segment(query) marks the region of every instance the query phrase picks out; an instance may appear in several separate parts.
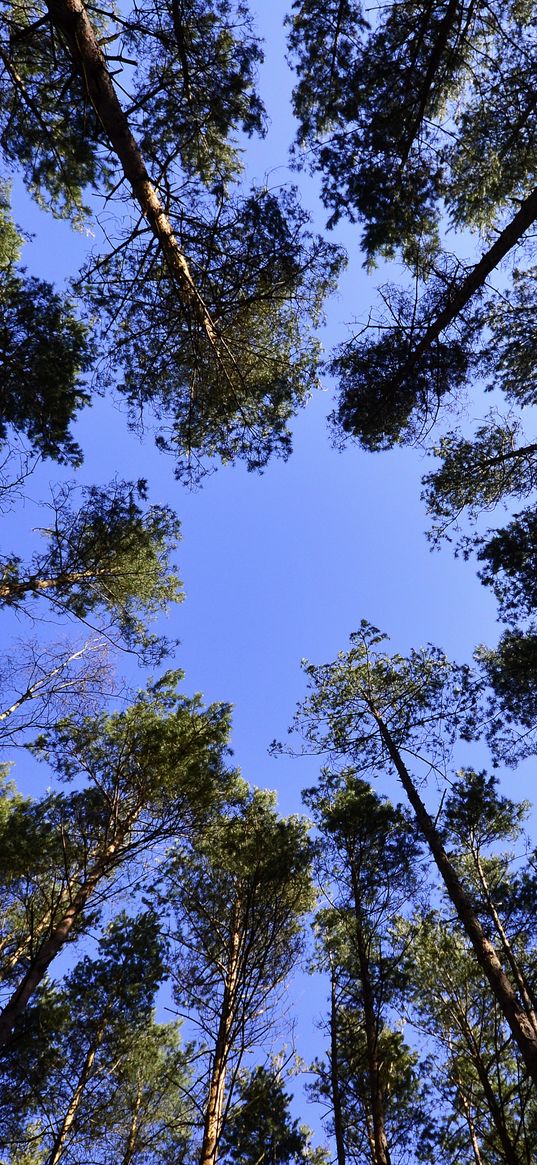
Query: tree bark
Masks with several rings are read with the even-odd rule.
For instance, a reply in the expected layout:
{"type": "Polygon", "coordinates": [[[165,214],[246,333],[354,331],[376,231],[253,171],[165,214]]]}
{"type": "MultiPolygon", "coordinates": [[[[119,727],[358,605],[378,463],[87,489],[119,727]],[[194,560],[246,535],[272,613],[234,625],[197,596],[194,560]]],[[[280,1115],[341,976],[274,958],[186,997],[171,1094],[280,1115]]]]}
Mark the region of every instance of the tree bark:
{"type": "Polygon", "coordinates": [[[330,1069],[331,1093],[337,1160],[337,1165],[346,1165],[346,1156],[344,1136],[344,1129],[339,1068],[338,1027],[335,974],[334,968],[331,966],[331,999],[330,1022],[330,1069]]]}
{"type": "Polygon", "coordinates": [[[509,1135],[503,1116],[502,1108],[493,1089],[487,1068],[480,1053],[479,1047],[467,1017],[462,1012],[458,1012],[458,1021],[472,1061],[475,1067],[492,1120],[500,1142],[505,1159],[505,1165],[523,1165],[517,1153],[509,1135]]]}
{"type": "Polygon", "coordinates": [[[46,1165],[58,1165],[63,1153],[64,1145],[75,1120],[85,1088],[88,1082],[98,1050],[103,1040],[106,1028],[106,1021],[103,1019],[88,1048],[80,1076],[57,1134],[49,1157],[46,1165]]]}
{"type": "Polygon", "coordinates": [[[474,1155],[475,1165],[483,1165],[483,1162],[472,1116],[469,1103],[460,1088],[459,1093],[466,1122],[468,1127],[472,1149],[474,1155]]]}
{"type": "Polygon", "coordinates": [[[47,7],[53,24],[68,46],[73,62],[101,125],[121,165],[124,176],[130,185],[135,198],[161,248],[166,264],[186,306],[204,331],[212,347],[218,350],[219,336],[208,309],[198,291],[187,260],[180,246],[156,189],[149,176],[142,153],[130,129],[128,119],[119,101],[106,60],[82,0],[47,0],[47,7]]]}
{"type": "Polygon", "coordinates": [[[359,964],[362,993],[364,1022],[367,1048],[369,1088],[374,1141],[375,1165],[392,1165],[385,1128],[384,1099],[382,1093],[380,1079],[380,1065],[378,1035],[378,1022],[375,1007],[374,993],[370,973],[370,966],[362,922],[361,899],[354,862],[351,856],[350,862],[356,932],[356,946],[359,964]]]}
{"type": "Polygon", "coordinates": [[[472,853],[481,886],[505,955],[534,1031],[537,1037],[537,1018],[530,988],[522,969],[517,960],[510,942],[494,904],[479,854],[472,849],[472,853]]]}
{"type": "Polygon", "coordinates": [[[139,1127],[139,1116],[142,1100],[141,1085],[139,1088],[133,1110],[125,1152],[122,1159],[121,1165],[131,1165],[135,1153],[139,1127]]]}
{"type": "Polygon", "coordinates": [[[116,577],[117,573],[107,568],[68,572],[51,578],[44,578],[34,575],[16,582],[0,584],[0,600],[14,601],[28,594],[37,595],[46,591],[65,586],[74,586],[81,582],[85,582],[105,576],[111,576],[116,577]]]}
{"type": "Polygon", "coordinates": [[[106,877],[118,860],[118,851],[123,844],[138,814],[132,814],[121,826],[121,830],[114,841],[110,843],[72,899],[60,921],[52,930],[48,938],[43,942],[11,997],[0,1013],[0,1048],[8,1042],[14,1026],[24,1010],[29,1000],[43,979],[52,961],[69,939],[74,928],[99,883],[106,877]]]}
{"type": "Polygon", "coordinates": [[[219,1139],[221,1134],[228,1060],[231,1048],[230,1032],[234,1021],[239,971],[239,962],[241,947],[240,904],[237,900],[233,911],[230,932],[228,961],[216,1042],[212,1064],[199,1165],[216,1165],[219,1139]]]}
{"type": "Polygon", "coordinates": [[[442,878],[448,894],[476,956],[513,1036],[532,1080],[537,1086],[537,1038],[530,1020],[518,1001],[512,985],[502,966],[494,947],[485,934],[468,896],[445,850],[435,825],[424,805],[389,730],[382,717],[370,699],[366,697],[366,702],[376,722],[382,739],[415,814],[416,818],[442,878]]]}
{"type": "Polygon", "coordinates": [[[524,200],[515,216],[499,235],[492,247],[488,250],[460,283],[450,292],[445,306],[427,328],[422,338],[417,344],[406,362],[401,375],[410,373],[419,359],[457,317],[476,292],[483,287],[488,277],[533,224],[537,217],[537,187],[524,200]]]}
{"type": "Polygon", "coordinates": [[[434,43],[421,89],[418,99],[418,106],[412,117],[409,130],[401,151],[401,169],[405,166],[416,137],[419,131],[434,81],[453,25],[458,14],[460,0],[451,0],[447,8],[438,30],[437,39],[434,43]]]}

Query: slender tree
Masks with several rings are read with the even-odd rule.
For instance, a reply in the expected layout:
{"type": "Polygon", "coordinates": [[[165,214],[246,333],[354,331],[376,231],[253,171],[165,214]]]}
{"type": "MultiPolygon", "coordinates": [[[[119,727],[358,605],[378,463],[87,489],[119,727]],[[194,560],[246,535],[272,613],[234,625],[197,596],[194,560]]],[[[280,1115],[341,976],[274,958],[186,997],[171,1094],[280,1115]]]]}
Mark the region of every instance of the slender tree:
{"type": "Polygon", "coordinates": [[[411,1051],[393,1025],[403,981],[399,972],[400,953],[390,932],[397,914],[416,895],[419,851],[413,827],[401,810],[380,799],[369,785],[348,768],[341,773],[323,772],[318,787],[306,791],[305,798],[321,836],[316,867],[323,897],[330,903],[317,916],[320,967],[329,965],[331,988],[330,1013],[327,1025],[330,1041],[328,1064],[316,1063],[318,1080],[312,1092],[328,1100],[339,1162],[366,1162],[370,1165],[390,1165],[408,1154],[410,1142],[424,1134],[425,1118],[411,1051]]]}
{"type": "Polygon", "coordinates": [[[236,811],[215,819],[191,853],[171,860],[168,894],[175,917],[174,981],[176,1001],[193,1015],[207,1043],[207,1070],[205,1086],[203,1131],[199,1156],[200,1165],[215,1164],[237,1073],[245,1052],[263,1043],[273,1023],[275,1000],[300,952],[303,940],[301,918],[311,905],[310,850],[305,823],[298,818],[278,819],[273,794],[257,790],[250,794],[244,789],[237,802],[236,811]]]}
{"type": "Polygon", "coordinates": [[[342,653],[332,665],[305,665],[312,693],[298,712],[295,723],[310,747],[349,759],[371,774],[381,774],[386,766],[394,770],[412,807],[419,830],[429,849],[457,916],[533,1081],[537,1084],[537,1032],[518,994],[518,985],[513,982],[501,948],[491,941],[475,906],[471,889],[460,876],[443,843],[441,832],[422,798],[417,780],[404,756],[419,757],[429,770],[445,762],[458,732],[465,736],[474,728],[477,713],[476,694],[467,669],[453,666],[441,653],[432,649],[413,653],[408,659],[388,655],[379,649],[384,637],[375,629],[363,623],[361,631],[353,636],[349,653],[342,653]]]}
{"type": "Polygon", "coordinates": [[[81,1162],[91,1155],[94,1160],[108,1159],[111,1145],[118,1161],[139,1160],[150,1145],[154,1153],[183,1155],[188,1142],[189,1128],[187,1049],[181,1050],[177,1025],[155,1025],[151,1016],[157,985],[164,975],[163,946],[154,915],[147,913],[131,919],[122,913],[109,925],[101,937],[95,958],[85,956],[57,987],[45,986],[18,1025],[2,1062],[2,1149],[15,1159],[27,1131],[29,1150],[38,1140],[40,1156],[48,1165],[81,1162]]]}
{"type": "Polygon", "coordinates": [[[89,262],[77,290],[90,300],[94,324],[99,321],[101,357],[139,418],[142,406],[154,404],[161,423],[158,442],[176,456],[180,473],[197,477],[204,457],[245,458],[251,469],[264,465],[272,452],[289,453],[288,420],[316,381],[318,348],[308,329],[341,264],[338,251],[309,234],[306,218],[291,191],[280,196],[258,189],[239,197],[232,189],[240,167],[239,133],[263,132],[263,109],[255,90],[255,68],[262,53],[243,0],[167,0],[163,7],[149,0],[124,16],[110,7],[97,11],[78,0],[53,0],[23,8],[6,0],[0,56],[5,150],[12,166],[21,167],[29,187],[42,198],[48,195],[58,213],[81,214],[83,190],[89,186],[105,196],[111,212],[120,200],[114,228],[107,220],[108,251],[89,262]],[[123,210],[125,197],[132,209],[126,226],[123,210]]]}
{"type": "Polygon", "coordinates": [[[230,1111],[223,1129],[220,1157],[222,1161],[234,1165],[296,1165],[304,1161],[322,1164],[326,1160],[323,1150],[313,1151],[310,1146],[310,1131],[291,1116],[290,1109],[291,1096],[285,1090],[281,1075],[276,1068],[257,1067],[250,1072],[242,1074],[239,1080],[236,1103],[230,1111]]]}

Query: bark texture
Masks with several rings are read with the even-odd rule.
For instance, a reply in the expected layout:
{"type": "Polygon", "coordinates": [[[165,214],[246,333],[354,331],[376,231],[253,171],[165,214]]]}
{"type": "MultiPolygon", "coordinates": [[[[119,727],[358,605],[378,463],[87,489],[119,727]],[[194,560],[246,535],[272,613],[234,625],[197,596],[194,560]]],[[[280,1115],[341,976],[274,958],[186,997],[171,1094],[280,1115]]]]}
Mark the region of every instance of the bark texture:
{"type": "Polygon", "coordinates": [[[537,1037],[530,1019],[520,1004],[509,978],[504,971],[496,950],[485,934],[468,896],[445,850],[435,825],[424,805],[388,728],[379,712],[369,699],[368,705],[378,727],[382,739],[413,809],[422,833],[427,843],[464,930],[472,946],[478,962],[484,973],[521,1054],[533,1082],[537,1085],[537,1037]]]}
{"type": "Polygon", "coordinates": [[[130,185],[135,199],[159,243],[168,269],[181,295],[184,305],[202,328],[212,346],[218,349],[219,335],[210,314],[197,288],[187,260],[174,233],[171,223],[156,189],[150,177],[141,151],[131,131],[128,119],[121,105],[104,55],[82,0],[47,0],[47,6],[52,23],[67,45],[73,62],[108,140],[121,165],[124,176],[130,185]]]}

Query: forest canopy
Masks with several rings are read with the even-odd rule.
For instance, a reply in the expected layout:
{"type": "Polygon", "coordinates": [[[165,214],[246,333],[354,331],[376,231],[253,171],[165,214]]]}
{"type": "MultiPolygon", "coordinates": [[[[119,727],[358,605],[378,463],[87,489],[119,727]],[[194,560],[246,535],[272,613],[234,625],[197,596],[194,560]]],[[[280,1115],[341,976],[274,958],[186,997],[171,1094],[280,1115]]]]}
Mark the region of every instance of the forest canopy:
{"type": "MultiPolygon", "coordinates": [[[[0,557],[0,603],[7,635],[2,656],[0,824],[0,1161],[5,1165],[428,1165],[533,1165],[537,1152],[536,854],[529,803],[519,795],[514,770],[537,750],[537,451],[531,409],[535,402],[535,255],[537,124],[537,11],[531,0],[401,0],[368,8],[353,0],[295,0],[284,18],[296,140],[278,130],[278,163],[264,162],[273,109],[288,76],[282,47],[277,72],[263,89],[262,13],[242,0],[138,0],[130,7],[71,0],[0,0],[0,502],[7,538],[0,557]],[[401,648],[355,609],[348,647],[333,642],[329,663],[304,662],[306,690],[278,756],[300,755],[309,775],[301,806],[283,814],[261,771],[242,774],[233,761],[229,697],[192,695],[172,614],[184,597],[178,555],[188,487],[225,490],[224,465],[246,494],[258,485],[239,468],[265,473],[266,488],[303,437],[299,414],[321,387],[331,396],[331,441],[354,459],[358,494],[373,452],[385,468],[397,449],[433,459],[422,485],[431,545],[476,562],[479,581],[493,598],[501,630],[496,646],[468,644],[461,662],[438,646],[401,648]],[[116,453],[114,478],[95,481],[85,419],[92,404],[116,453]],[[33,264],[32,237],[48,225],[71,233],[67,254],[33,264]],[[350,252],[353,324],[337,345],[322,323],[341,315],[346,250],[350,252]],[[297,977],[315,1002],[315,1026],[295,1019],[297,977]],[[355,260],[383,280],[364,306],[355,260]],[[153,481],[160,453],[173,467],[164,498],[153,481]],[[135,433],[136,455],[123,456],[125,429],[135,433]],[[295,181],[283,177],[290,148],[295,181]]],[[[251,565],[236,563],[250,593],[240,617],[258,643],[250,687],[265,669],[263,591],[251,565]]],[[[212,604],[229,570],[235,513],[203,564],[212,604]]],[[[315,597],[318,624],[326,596],[337,611],[347,558],[341,541],[333,573],[324,565],[315,597]]],[[[316,515],[317,534],[343,513],[355,538],[353,499],[325,477],[329,510],[316,515]]],[[[296,500],[287,493],[274,524],[283,531],[296,500]]],[[[270,547],[272,530],[260,510],[252,524],[270,547]]],[[[375,574],[364,529],[361,572],[375,574]]],[[[389,572],[402,568],[394,543],[389,572]]]]}

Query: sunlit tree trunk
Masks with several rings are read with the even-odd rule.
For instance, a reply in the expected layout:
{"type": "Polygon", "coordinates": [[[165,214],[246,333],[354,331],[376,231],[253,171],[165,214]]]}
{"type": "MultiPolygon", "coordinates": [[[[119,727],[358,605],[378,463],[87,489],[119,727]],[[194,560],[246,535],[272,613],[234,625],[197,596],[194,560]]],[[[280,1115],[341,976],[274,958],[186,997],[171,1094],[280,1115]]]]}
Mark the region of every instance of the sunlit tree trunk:
{"type": "Polygon", "coordinates": [[[232,914],[230,932],[228,961],[216,1042],[211,1067],[209,1088],[200,1158],[200,1165],[216,1165],[219,1141],[222,1128],[228,1059],[232,1048],[231,1032],[234,1024],[242,937],[240,922],[240,904],[237,899],[232,914]]]}
{"type": "Polygon", "coordinates": [[[142,153],[131,131],[128,119],[119,101],[106,60],[85,7],[81,0],[47,0],[47,6],[53,25],[67,43],[73,62],[105,133],[120,163],[125,177],[142,212],[159,243],[167,266],[185,304],[192,312],[213,347],[218,347],[218,335],[210,314],[198,291],[187,260],[174,233],[171,223],[147,170],[142,153]]]}
{"type": "Polygon", "coordinates": [[[530,1019],[519,1003],[512,985],[502,966],[494,947],[485,934],[468,896],[446,852],[434,823],[420,797],[416,787],[386,724],[371,699],[366,696],[368,707],[376,722],[382,739],[413,809],[421,831],[428,845],[450,898],[474,951],[476,958],[486,977],[518,1047],[532,1080],[537,1086],[537,1037],[530,1019]]]}
{"type": "Polygon", "coordinates": [[[104,1017],[88,1048],[80,1076],[57,1134],[49,1157],[46,1165],[58,1165],[62,1157],[66,1141],[75,1121],[85,1089],[91,1074],[98,1050],[103,1040],[106,1028],[106,1020],[104,1017]]]}
{"type": "Polygon", "coordinates": [[[99,883],[105,879],[118,860],[118,853],[127,837],[139,811],[129,816],[122,824],[113,841],[106,848],[86,877],[83,884],[73,896],[59,923],[54,926],[48,938],[43,942],[11,997],[0,1013],[0,1047],[4,1046],[9,1039],[14,1026],[24,1010],[29,1000],[43,979],[51,963],[69,939],[99,883]]]}

